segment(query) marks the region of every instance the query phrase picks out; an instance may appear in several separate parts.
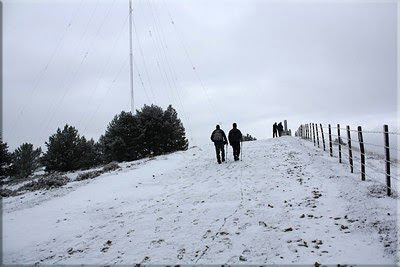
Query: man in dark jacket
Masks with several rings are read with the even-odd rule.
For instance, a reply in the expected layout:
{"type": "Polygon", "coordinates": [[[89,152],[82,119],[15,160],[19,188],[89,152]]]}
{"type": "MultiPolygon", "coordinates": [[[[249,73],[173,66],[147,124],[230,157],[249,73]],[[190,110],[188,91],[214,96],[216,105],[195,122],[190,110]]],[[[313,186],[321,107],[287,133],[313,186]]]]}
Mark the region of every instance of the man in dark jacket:
{"type": "Polygon", "coordinates": [[[225,152],[224,145],[228,144],[226,136],[224,132],[220,127],[219,125],[216,125],[216,129],[212,132],[211,137],[211,139],[214,143],[216,151],[217,160],[218,164],[221,164],[221,155],[220,155],[222,152],[222,162],[226,161],[225,160],[225,152]]]}
{"type": "Polygon", "coordinates": [[[234,159],[235,161],[239,160],[240,150],[240,143],[242,140],[242,134],[240,130],[238,129],[237,128],[237,124],[235,123],[233,123],[233,129],[231,129],[228,135],[229,142],[233,149],[233,153],[234,159]]]}
{"type": "Polygon", "coordinates": [[[276,121],[273,125],[273,138],[278,137],[277,131],[278,133],[278,126],[276,121]]]}
{"type": "Polygon", "coordinates": [[[279,137],[281,137],[283,132],[283,127],[282,122],[280,122],[277,127],[279,135],[279,137]]]}

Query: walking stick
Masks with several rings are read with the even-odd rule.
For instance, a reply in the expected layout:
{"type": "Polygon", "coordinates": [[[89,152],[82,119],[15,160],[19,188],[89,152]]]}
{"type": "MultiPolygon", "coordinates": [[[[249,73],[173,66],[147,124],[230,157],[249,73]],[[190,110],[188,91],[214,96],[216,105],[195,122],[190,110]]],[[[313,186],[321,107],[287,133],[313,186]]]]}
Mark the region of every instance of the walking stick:
{"type": "Polygon", "coordinates": [[[241,139],[241,160],[242,162],[243,151],[242,147],[242,143],[243,141],[241,139]]]}
{"type": "Polygon", "coordinates": [[[227,164],[228,159],[227,161],[228,157],[228,144],[226,144],[226,155],[225,160],[227,164]]]}

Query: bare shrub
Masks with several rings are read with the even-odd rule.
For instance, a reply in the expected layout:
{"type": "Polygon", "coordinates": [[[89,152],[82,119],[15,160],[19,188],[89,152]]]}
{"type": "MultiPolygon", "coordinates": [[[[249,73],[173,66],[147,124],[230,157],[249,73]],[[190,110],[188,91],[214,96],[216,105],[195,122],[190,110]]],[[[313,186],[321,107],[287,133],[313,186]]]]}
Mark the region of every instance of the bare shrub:
{"type": "Polygon", "coordinates": [[[64,176],[57,174],[50,174],[50,175],[40,178],[36,181],[33,181],[24,185],[17,190],[20,191],[26,190],[30,191],[34,191],[44,189],[49,190],[47,189],[55,188],[63,186],[67,184],[69,180],[70,179],[65,176],[64,176]]]}
{"type": "Polygon", "coordinates": [[[1,189],[0,192],[0,196],[3,197],[7,197],[14,196],[18,193],[17,192],[9,189],[1,189]]]}
{"type": "Polygon", "coordinates": [[[92,179],[101,175],[103,172],[102,170],[98,170],[96,171],[92,171],[79,174],[77,178],[75,179],[78,181],[86,180],[88,179],[92,179]]]}
{"type": "Polygon", "coordinates": [[[111,162],[107,164],[103,167],[103,172],[113,171],[114,170],[118,169],[121,167],[116,163],[118,162],[111,162]]]}

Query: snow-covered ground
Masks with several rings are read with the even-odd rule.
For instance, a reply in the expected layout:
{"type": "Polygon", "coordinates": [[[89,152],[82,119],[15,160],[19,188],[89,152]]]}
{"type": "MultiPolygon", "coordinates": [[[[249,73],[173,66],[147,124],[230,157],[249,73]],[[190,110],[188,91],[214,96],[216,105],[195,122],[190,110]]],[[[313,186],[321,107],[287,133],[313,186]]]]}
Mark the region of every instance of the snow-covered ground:
{"type": "Polygon", "coordinates": [[[397,264],[398,239],[396,228],[398,198],[386,197],[379,186],[371,181],[361,182],[358,174],[350,174],[347,166],[338,164],[336,160],[307,141],[291,137],[278,138],[244,143],[243,161],[233,162],[230,154],[228,163],[217,165],[213,145],[199,147],[153,159],[123,164],[122,170],[102,175],[94,179],[70,183],[62,188],[3,199],[3,251],[4,263],[82,264],[127,264],[142,263],[183,264],[234,263],[269,264],[313,263],[334,264],[397,264]]]}

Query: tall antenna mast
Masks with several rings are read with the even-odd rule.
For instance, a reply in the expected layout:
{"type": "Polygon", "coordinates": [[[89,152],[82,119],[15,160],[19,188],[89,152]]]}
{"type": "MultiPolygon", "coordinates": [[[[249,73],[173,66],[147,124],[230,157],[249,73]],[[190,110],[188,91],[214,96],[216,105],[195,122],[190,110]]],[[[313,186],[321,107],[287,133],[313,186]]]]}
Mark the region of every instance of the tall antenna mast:
{"type": "Polygon", "coordinates": [[[133,50],[132,31],[132,10],[133,12],[132,5],[132,0],[129,0],[129,27],[130,47],[130,86],[131,106],[131,110],[132,116],[134,113],[134,93],[133,89],[134,83],[134,74],[133,55],[133,50]]]}

